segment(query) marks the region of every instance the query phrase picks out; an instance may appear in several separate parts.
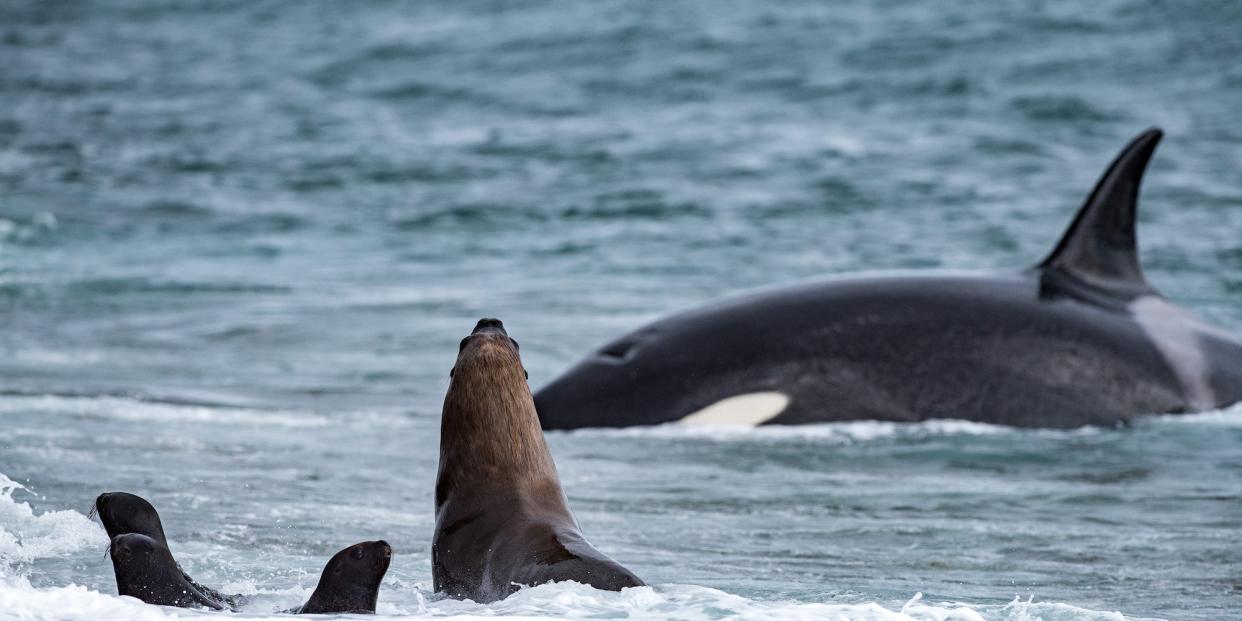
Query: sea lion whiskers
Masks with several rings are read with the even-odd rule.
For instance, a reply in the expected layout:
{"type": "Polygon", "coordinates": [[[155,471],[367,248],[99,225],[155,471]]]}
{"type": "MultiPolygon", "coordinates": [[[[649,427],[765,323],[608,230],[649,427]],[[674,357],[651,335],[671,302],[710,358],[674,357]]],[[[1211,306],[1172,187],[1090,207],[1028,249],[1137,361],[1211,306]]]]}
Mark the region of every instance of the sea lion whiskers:
{"type": "MultiPolygon", "coordinates": [[[[94,521],[99,520],[100,526],[103,527],[102,521],[99,517],[97,507],[93,502],[87,516],[89,520],[94,521]]],[[[103,557],[109,559],[112,543],[110,538],[103,550],[103,557]]]]}

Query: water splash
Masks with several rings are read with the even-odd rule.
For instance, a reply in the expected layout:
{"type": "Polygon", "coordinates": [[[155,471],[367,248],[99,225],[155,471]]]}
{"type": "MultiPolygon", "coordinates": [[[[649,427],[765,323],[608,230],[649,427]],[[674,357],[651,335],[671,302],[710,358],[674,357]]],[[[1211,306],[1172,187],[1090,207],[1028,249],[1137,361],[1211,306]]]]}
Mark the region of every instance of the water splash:
{"type": "Polygon", "coordinates": [[[23,569],[39,559],[62,556],[80,551],[85,548],[102,546],[107,541],[103,530],[83,514],[70,510],[54,511],[36,515],[28,503],[21,502],[13,498],[14,493],[27,489],[22,485],[12,480],[4,474],[0,474],[0,576],[18,575],[23,569]]]}

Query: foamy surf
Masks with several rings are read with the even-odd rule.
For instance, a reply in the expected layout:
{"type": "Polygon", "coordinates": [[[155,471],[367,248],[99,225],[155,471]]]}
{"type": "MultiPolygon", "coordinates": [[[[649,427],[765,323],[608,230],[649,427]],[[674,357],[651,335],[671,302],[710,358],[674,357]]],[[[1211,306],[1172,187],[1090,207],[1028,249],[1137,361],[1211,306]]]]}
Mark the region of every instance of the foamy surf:
{"type": "MultiPolygon", "coordinates": [[[[103,530],[82,514],[71,510],[54,511],[36,515],[30,505],[13,498],[14,493],[26,488],[0,472],[0,576],[12,575],[23,567],[42,559],[77,553],[90,548],[101,549],[107,540],[103,530]]],[[[0,605],[0,612],[6,609],[0,605]]]]}
{"type": "MultiPolygon", "coordinates": [[[[892,609],[876,603],[842,604],[781,601],[757,601],[705,587],[678,585],[636,588],[617,593],[599,591],[578,583],[558,583],[525,589],[503,601],[485,606],[473,602],[428,598],[417,592],[397,592],[397,602],[381,600],[376,614],[367,619],[456,619],[460,620],[637,619],[656,621],[701,621],[725,619],[744,621],[774,620],[859,621],[1149,621],[1115,612],[1095,611],[1058,603],[1036,603],[1016,599],[1008,605],[974,607],[960,603],[927,603],[917,594],[905,605],[892,609]]],[[[250,619],[287,619],[291,616],[274,611],[245,610],[239,613],[222,613],[152,606],[130,598],[106,594],[76,585],[42,588],[33,587],[25,578],[0,578],[0,608],[8,618],[36,621],[97,621],[227,617],[250,619]]],[[[361,618],[356,615],[323,615],[316,618],[361,618]]]]}
{"type": "MultiPolygon", "coordinates": [[[[449,618],[465,620],[486,619],[636,619],[696,621],[722,619],[751,620],[769,619],[849,621],[1139,621],[1118,612],[1089,610],[1065,604],[1016,599],[1004,606],[949,602],[928,602],[918,593],[902,605],[877,603],[842,603],[752,599],[709,587],[671,584],[609,592],[574,583],[558,583],[523,589],[505,600],[488,605],[449,599],[430,593],[425,584],[391,577],[385,584],[375,618],[449,618]]],[[[77,584],[33,586],[29,577],[38,564],[71,556],[96,557],[107,541],[103,529],[81,513],[67,509],[36,514],[30,505],[12,497],[26,488],[0,473],[0,618],[36,621],[104,621],[130,619],[217,618],[221,613],[154,606],[77,584]]],[[[278,612],[300,604],[309,593],[317,576],[309,575],[296,586],[276,587],[248,581],[225,586],[248,593],[252,604],[229,617],[252,619],[288,619],[278,612]]],[[[337,615],[329,618],[355,618],[351,615],[337,615]]]]}
{"type": "MultiPolygon", "coordinates": [[[[901,422],[866,420],[800,425],[770,425],[756,426],[740,424],[683,425],[678,423],[622,428],[587,428],[565,431],[552,431],[547,433],[571,436],[666,439],[696,439],[726,442],[737,441],[772,441],[801,440],[845,444],[897,439],[915,439],[931,437],[1027,435],[1041,437],[1073,437],[1094,435],[1111,430],[1106,428],[1089,426],[1070,429],[1028,429],[957,419],[933,419],[919,422],[901,422]]],[[[1189,414],[1158,414],[1136,417],[1132,423],[1137,426],[1168,425],[1242,427],[1242,403],[1221,409],[1189,414]]]]}
{"type": "Polygon", "coordinates": [[[632,427],[615,429],[603,428],[592,428],[553,433],[609,437],[679,439],[698,439],[720,441],[758,441],[809,440],[828,443],[854,443],[896,438],[913,438],[929,436],[988,436],[1018,433],[1016,428],[954,419],[938,419],[913,423],[866,420],[804,425],[775,425],[759,426],[722,424],[704,425],[682,425],[674,423],[645,427],[632,427]]]}
{"type": "Polygon", "coordinates": [[[72,620],[120,621],[124,620],[143,621],[193,616],[197,613],[176,609],[169,609],[145,604],[133,598],[105,595],[82,586],[75,585],[47,588],[33,588],[25,578],[15,577],[2,577],[0,584],[0,617],[33,621],[72,620]]]}
{"type": "Polygon", "coordinates": [[[0,399],[0,415],[38,413],[53,416],[81,416],[135,422],[214,424],[245,426],[322,427],[330,421],[322,414],[306,411],[282,411],[211,405],[185,404],[112,396],[11,395],[0,399]]]}
{"type": "Polygon", "coordinates": [[[1147,419],[1151,424],[1197,425],[1235,428],[1242,427],[1242,402],[1222,409],[1190,414],[1164,415],[1154,416],[1147,419]]]}

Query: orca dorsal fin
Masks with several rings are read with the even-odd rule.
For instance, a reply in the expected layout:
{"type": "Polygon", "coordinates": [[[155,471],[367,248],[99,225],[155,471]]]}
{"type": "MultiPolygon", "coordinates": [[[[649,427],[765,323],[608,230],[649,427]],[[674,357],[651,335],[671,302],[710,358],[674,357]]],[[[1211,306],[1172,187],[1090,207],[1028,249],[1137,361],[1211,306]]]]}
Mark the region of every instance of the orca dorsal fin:
{"type": "Polygon", "coordinates": [[[1050,271],[1068,275],[1089,285],[1120,293],[1140,293],[1152,290],[1145,280],[1138,258],[1135,230],[1137,200],[1143,174],[1152,155],[1163,134],[1159,128],[1151,128],[1138,135],[1123,149],[1100,179],[1055,249],[1039,266],[1046,273],[1050,271]]]}

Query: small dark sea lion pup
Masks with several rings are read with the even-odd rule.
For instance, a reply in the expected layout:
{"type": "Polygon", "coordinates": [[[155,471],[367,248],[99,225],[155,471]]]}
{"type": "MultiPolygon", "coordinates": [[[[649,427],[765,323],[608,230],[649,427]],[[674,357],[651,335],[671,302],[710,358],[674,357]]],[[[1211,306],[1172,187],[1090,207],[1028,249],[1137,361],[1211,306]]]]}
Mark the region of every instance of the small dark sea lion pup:
{"type": "Polygon", "coordinates": [[[613,591],[645,584],[633,573],[595,549],[586,541],[569,509],[539,423],[516,341],[510,338],[498,319],[481,319],[470,336],[462,340],[443,407],[439,469],[436,487],[436,525],[432,547],[434,589],[450,596],[485,603],[503,599],[521,587],[570,580],[613,591]]]}
{"type": "Polygon", "coordinates": [[[380,540],[359,543],[338,552],[326,564],[316,588],[305,604],[287,612],[303,614],[338,613],[375,613],[380,584],[391,562],[392,549],[387,542],[380,540]]]}
{"type": "MultiPolygon", "coordinates": [[[[158,542],[166,550],[170,549],[157,511],[149,502],[140,496],[123,492],[111,492],[98,495],[92,508],[92,514],[98,515],[109,537],[114,540],[119,535],[131,533],[144,535],[158,542]]],[[[197,583],[177,567],[184,580],[203,596],[215,602],[219,607],[235,609],[245,603],[245,597],[241,595],[226,595],[197,583]]]]}
{"type": "MultiPolygon", "coordinates": [[[[150,604],[183,607],[203,607],[215,610],[236,609],[245,599],[240,595],[226,596],[196,583],[183,573],[169,550],[159,515],[151,504],[139,496],[121,492],[100,494],[91,512],[98,515],[111,539],[109,554],[113,563],[119,594],[132,596],[150,604]]],[[[299,613],[374,613],[379,586],[390,564],[392,551],[388,543],[381,540],[358,543],[335,554],[325,566],[316,589],[304,605],[286,612],[299,613]]]]}
{"type": "MultiPolygon", "coordinates": [[[[166,546],[157,539],[139,533],[123,533],[112,538],[109,548],[119,595],[134,597],[148,604],[189,608],[200,607],[215,610],[226,610],[222,604],[202,592],[186,579],[166,546]]],[[[380,584],[391,561],[391,547],[383,540],[356,544],[339,552],[327,563],[315,590],[305,604],[287,612],[299,614],[338,613],[374,613],[380,584]]]]}
{"type": "Polygon", "coordinates": [[[110,540],[109,553],[114,569],[118,592],[121,596],[131,596],[150,604],[188,608],[199,607],[220,610],[226,609],[220,602],[207,596],[187,580],[168,549],[161,541],[147,535],[135,533],[121,533],[110,540]]]}

